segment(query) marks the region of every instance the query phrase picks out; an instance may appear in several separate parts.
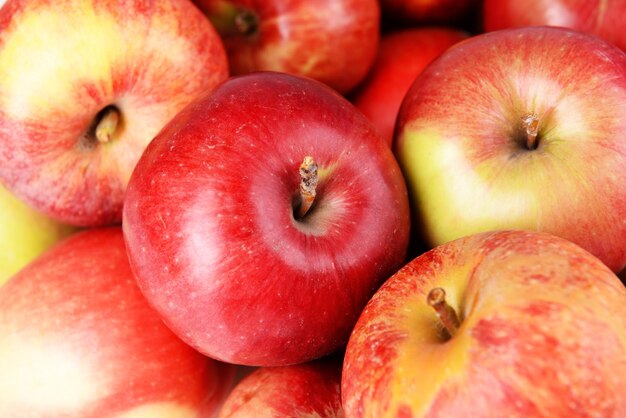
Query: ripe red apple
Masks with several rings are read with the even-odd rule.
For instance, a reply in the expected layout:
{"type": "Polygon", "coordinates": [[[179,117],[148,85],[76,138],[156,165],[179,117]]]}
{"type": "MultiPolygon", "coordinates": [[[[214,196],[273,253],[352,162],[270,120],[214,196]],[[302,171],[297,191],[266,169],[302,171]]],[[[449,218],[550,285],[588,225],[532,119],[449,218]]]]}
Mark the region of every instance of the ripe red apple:
{"type": "Polygon", "coordinates": [[[494,32],[474,37],[447,51],[421,73],[405,97],[399,116],[395,151],[408,182],[415,214],[432,246],[477,232],[501,229],[525,229],[549,232],[575,242],[595,255],[617,273],[626,265],[626,144],[622,137],[626,129],[626,53],[594,36],[559,28],[532,27],[494,32]]]}
{"type": "Polygon", "coordinates": [[[327,84],[342,93],[346,93],[358,84],[366,75],[374,60],[379,41],[380,13],[378,0],[193,0],[208,17],[221,35],[228,53],[231,71],[235,74],[243,74],[260,70],[272,70],[310,77],[327,84]]]}
{"type": "Polygon", "coordinates": [[[170,118],[189,102],[227,77],[227,60],[221,41],[207,19],[188,0],[138,1],[86,1],[10,0],[0,10],[0,181],[30,205],[61,221],[81,226],[91,226],[120,222],[124,192],[134,165],[147,144],[170,118]]]}
{"type": "Polygon", "coordinates": [[[219,418],[232,418],[265,417],[282,418],[305,417],[343,417],[340,392],[341,376],[341,362],[334,357],[329,359],[319,360],[313,362],[282,367],[259,368],[244,378],[229,395],[220,411],[219,418]]]}
{"type": "Polygon", "coordinates": [[[199,412],[212,413],[225,397],[233,376],[233,368],[202,356],[175,336],[163,323],[155,311],[148,305],[136,284],[128,263],[121,228],[87,230],[66,239],[27,266],[0,289],[0,409],[3,417],[144,417],[196,417],[199,412]]]}
{"type": "Polygon", "coordinates": [[[390,146],[393,140],[394,127],[400,106],[406,93],[417,76],[428,64],[451,46],[467,38],[469,34],[456,29],[441,27],[425,27],[408,29],[387,33],[382,37],[377,57],[373,67],[365,81],[361,85],[351,99],[354,104],[367,116],[390,146]]]}
{"type": "Polygon", "coordinates": [[[478,234],[447,243],[413,260],[385,283],[366,306],[350,338],[346,351],[342,379],[342,398],[347,417],[566,417],[583,416],[626,417],[626,398],[622,395],[626,381],[626,289],[614,274],[597,259],[573,243],[549,234],[523,231],[506,231],[478,234]]]}
{"type": "Polygon", "coordinates": [[[144,294],[181,338],[208,356],[229,362],[255,366],[285,365],[307,361],[325,355],[344,345],[360,312],[377,287],[403,264],[409,235],[409,209],[404,180],[389,147],[377,136],[373,127],[355,107],[321,82],[282,73],[262,72],[231,79],[175,117],[147,148],[132,176],[125,201],[123,225],[131,264],[144,294]],[[310,195],[301,191],[317,181],[312,206],[306,211],[310,195]],[[308,177],[315,169],[319,175],[308,177]]]}
{"type": "Polygon", "coordinates": [[[614,44],[623,50],[626,50],[626,33],[623,28],[626,21],[626,3],[622,0],[527,0],[522,2],[513,0],[485,0],[483,6],[483,23],[485,31],[490,31],[516,27],[545,25],[566,27],[596,35],[614,44]]]}
{"type": "Polygon", "coordinates": [[[478,4],[480,0],[380,0],[381,6],[384,14],[392,18],[423,23],[448,23],[457,22],[462,18],[467,17],[478,4]]]}

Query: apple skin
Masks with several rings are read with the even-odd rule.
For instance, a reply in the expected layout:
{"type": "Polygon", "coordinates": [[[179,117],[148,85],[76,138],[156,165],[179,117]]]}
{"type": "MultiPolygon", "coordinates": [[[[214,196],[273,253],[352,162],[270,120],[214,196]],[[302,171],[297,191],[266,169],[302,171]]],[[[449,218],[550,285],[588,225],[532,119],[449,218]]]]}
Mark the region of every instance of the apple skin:
{"type": "Polygon", "coordinates": [[[221,41],[213,28],[199,10],[186,0],[168,0],[153,2],[134,0],[115,1],[67,0],[56,1],[36,0],[15,1],[9,0],[0,11],[0,180],[15,194],[33,207],[62,222],[80,226],[94,226],[121,222],[124,191],[132,170],[145,147],[167,121],[192,100],[227,77],[227,59],[221,41]],[[93,125],[101,111],[109,106],[115,106],[122,118],[108,142],[98,141],[94,135],[93,125]]]}
{"type": "Polygon", "coordinates": [[[219,418],[271,417],[275,418],[312,417],[343,417],[340,390],[342,364],[339,357],[333,357],[302,364],[280,367],[259,368],[247,376],[235,387],[226,400],[219,414],[219,418]]]}
{"type": "Polygon", "coordinates": [[[615,275],[596,258],[573,243],[549,234],[524,231],[500,231],[477,234],[444,244],[411,261],[383,285],[366,306],[353,331],[346,350],[342,379],[342,400],[347,417],[575,417],[585,416],[626,417],[626,400],[623,395],[626,378],[626,289],[615,275]],[[446,338],[434,310],[426,303],[426,296],[433,287],[442,287],[448,295],[447,300],[460,316],[461,324],[454,336],[446,338]]]}
{"type": "Polygon", "coordinates": [[[253,366],[279,366],[308,361],[326,355],[344,345],[362,308],[378,286],[403,264],[408,242],[410,217],[405,183],[393,154],[364,116],[344,98],[320,82],[283,73],[261,72],[232,78],[217,88],[213,94],[195,102],[171,121],[146,149],[130,180],[125,203],[123,225],[131,265],[144,294],[180,338],[208,356],[231,363],[253,366]],[[299,166],[306,155],[313,156],[319,166],[320,177],[315,204],[303,219],[293,216],[299,188],[299,166]]]}
{"type": "Polygon", "coordinates": [[[388,33],[382,36],[377,57],[370,73],[351,98],[356,107],[363,112],[378,130],[391,147],[393,138],[395,123],[403,98],[417,76],[427,65],[453,45],[465,39],[469,36],[465,31],[443,27],[423,27],[401,30],[388,33]]]}
{"type": "Polygon", "coordinates": [[[456,23],[464,17],[471,13],[474,8],[479,4],[479,0],[380,0],[381,5],[384,15],[396,19],[421,23],[456,23]]]}
{"type": "Polygon", "coordinates": [[[377,0],[193,0],[211,20],[221,35],[228,53],[231,72],[237,75],[258,71],[278,71],[313,78],[330,86],[341,93],[347,93],[364,79],[375,58],[380,35],[380,8],[377,0]],[[238,32],[234,17],[243,13],[254,16],[256,28],[251,34],[238,32]]]}
{"type": "Polygon", "coordinates": [[[485,32],[515,27],[547,25],[565,27],[584,32],[590,33],[600,37],[626,51],[626,33],[623,29],[626,12],[626,3],[621,0],[598,0],[594,1],[584,0],[529,0],[522,2],[511,0],[485,0],[483,4],[483,24],[485,32]]]}
{"type": "Polygon", "coordinates": [[[626,125],[626,53],[594,36],[560,28],[532,27],[493,32],[473,37],[447,51],[418,76],[405,98],[398,116],[397,136],[394,150],[405,175],[412,201],[413,213],[431,247],[472,233],[502,229],[521,229],[545,231],[573,241],[599,258],[617,273],[626,265],[626,143],[622,138],[626,125]],[[537,115],[539,119],[537,149],[527,149],[521,119],[530,112],[537,115]]]}
{"type": "Polygon", "coordinates": [[[28,265],[0,289],[0,408],[3,417],[139,417],[197,417],[200,411],[208,417],[225,398],[234,374],[234,368],[207,358],[186,345],[165,326],[155,311],[148,305],[136,284],[128,263],[121,228],[114,227],[80,232],[66,239],[28,265]]]}
{"type": "Polygon", "coordinates": [[[0,184],[0,229],[2,233],[0,237],[0,286],[6,282],[10,277],[47,249],[73,232],[74,228],[55,221],[29,207],[0,184]]]}

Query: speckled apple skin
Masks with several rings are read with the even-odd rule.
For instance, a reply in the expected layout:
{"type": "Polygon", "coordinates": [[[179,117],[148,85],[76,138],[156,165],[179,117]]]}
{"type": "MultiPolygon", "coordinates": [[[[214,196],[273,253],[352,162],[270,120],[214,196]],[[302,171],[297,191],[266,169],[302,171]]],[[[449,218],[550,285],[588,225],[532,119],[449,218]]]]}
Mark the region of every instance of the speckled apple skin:
{"type": "Polygon", "coordinates": [[[612,272],[596,258],[571,242],[543,233],[520,231],[503,231],[477,234],[442,245],[413,260],[385,283],[366,306],[352,334],[346,350],[342,381],[342,398],[347,417],[564,417],[621,417],[626,415],[626,399],[622,396],[626,382],[626,288],[612,272]],[[434,287],[441,287],[447,292],[447,300],[460,316],[461,326],[452,339],[446,339],[434,310],[426,303],[426,294],[434,287]]]}

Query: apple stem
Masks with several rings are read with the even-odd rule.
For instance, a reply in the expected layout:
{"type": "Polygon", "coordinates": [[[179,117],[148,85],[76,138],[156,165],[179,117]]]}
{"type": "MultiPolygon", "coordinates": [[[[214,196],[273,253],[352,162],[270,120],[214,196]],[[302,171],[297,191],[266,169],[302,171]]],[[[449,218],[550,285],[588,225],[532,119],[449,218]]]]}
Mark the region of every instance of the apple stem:
{"type": "Polygon", "coordinates": [[[110,106],[105,108],[98,122],[95,130],[95,134],[98,142],[102,143],[106,143],[110,141],[112,136],[118,127],[120,115],[118,110],[114,106],[110,106]]]}
{"type": "Polygon", "coordinates": [[[536,149],[538,145],[537,143],[538,129],[539,119],[537,115],[533,113],[528,113],[522,117],[522,121],[523,127],[527,136],[526,141],[526,145],[527,149],[532,150],[536,149]]]}
{"type": "Polygon", "coordinates": [[[250,11],[243,9],[236,14],[234,18],[234,24],[237,31],[243,35],[251,35],[257,31],[258,27],[258,21],[256,15],[250,11]]]}
{"type": "Polygon", "coordinates": [[[446,293],[444,289],[439,287],[431,289],[427,296],[427,302],[435,311],[438,317],[446,330],[452,338],[455,334],[460,326],[460,322],[456,312],[453,307],[448,304],[446,300],[446,293]]]}
{"type": "Polygon", "coordinates": [[[298,217],[301,218],[307,214],[315,199],[316,195],[316,190],[318,182],[318,166],[312,156],[305,156],[303,161],[299,169],[301,179],[300,184],[300,194],[301,200],[298,212],[298,217]]]}

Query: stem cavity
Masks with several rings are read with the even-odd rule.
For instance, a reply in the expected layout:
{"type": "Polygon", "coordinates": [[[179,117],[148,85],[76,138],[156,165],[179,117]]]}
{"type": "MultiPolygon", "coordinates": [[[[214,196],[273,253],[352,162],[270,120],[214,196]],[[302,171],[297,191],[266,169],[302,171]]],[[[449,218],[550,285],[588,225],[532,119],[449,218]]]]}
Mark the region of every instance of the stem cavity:
{"type": "Polygon", "coordinates": [[[537,115],[533,113],[528,113],[521,117],[522,123],[522,127],[526,135],[526,148],[529,150],[535,150],[538,146],[538,131],[539,119],[537,115]]]}
{"type": "Polygon", "coordinates": [[[300,205],[298,209],[298,218],[303,218],[308,212],[315,200],[318,181],[318,166],[312,156],[306,156],[300,166],[299,171],[301,180],[300,181],[300,205]]]}
{"type": "Polygon", "coordinates": [[[427,303],[433,308],[448,334],[452,337],[455,335],[460,326],[460,322],[456,312],[453,307],[448,304],[446,300],[446,293],[444,289],[439,287],[431,289],[427,296],[427,303]]]}

